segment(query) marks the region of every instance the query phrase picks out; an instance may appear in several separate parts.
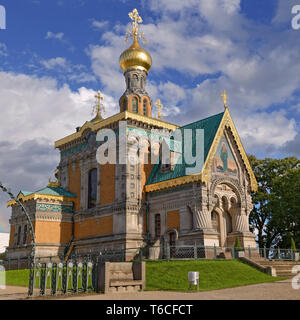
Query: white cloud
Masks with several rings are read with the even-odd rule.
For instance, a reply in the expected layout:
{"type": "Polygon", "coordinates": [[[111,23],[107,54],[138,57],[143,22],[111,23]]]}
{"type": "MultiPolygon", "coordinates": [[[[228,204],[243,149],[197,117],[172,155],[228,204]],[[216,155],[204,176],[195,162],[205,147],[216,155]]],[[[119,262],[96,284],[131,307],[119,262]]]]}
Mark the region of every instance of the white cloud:
{"type": "MultiPolygon", "coordinates": [[[[72,91],[67,84],[59,88],[56,80],[49,78],[41,78],[20,74],[0,72],[0,110],[1,114],[0,123],[0,178],[8,187],[12,187],[14,194],[22,189],[34,191],[47,185],[48,179],[53,173],[59,162],[59,153],[54,148],[54,142],[75,132],[75,128],[83,125],[85,121],[90,120],[94,117],[92,113],[96,91],[82,87],[76,91],[72,91]]],[[[0,230],[7,230],[7,219],[9,215],[9,209],[5,209],[5,202],[10,200],[0,194],[0,230]]],[[[118,112],[118,102],[104,92],[104,104],[107,117],[118,112]]]]}
{"type": "Polygon", "coordinates": [[[92,26],[97,29],[99,29],[99,30],[104,28],[108,25],[108,21],[101,21],[93,20],[92,22],[92,26]]]}
{"type": "Polygon", "coordinates": [[[280,148],[288,142],[293,140],[297,134],[295,120],[287,118],[284,109],[279,111],[269,112],[270,113],[264,112],[253,114],[251,114],[246,117],[236,117],[238,131],[248,149],[253,151],[257,148],[265,148],[273,146],[280,148]]]}
{"type": "Polygon", "coordinates": [[[67,61],[66,59],[61,57],[56,57],[58,58],[54,58],[47,60],[42,60],[41,63],[44,66],[48,69],[52,69],[57,67],[66,68],[67,66],[67,61]]]}
{"type": "Polygon", "coordinates": [[[55,33],[54,33],[50,31],[48,31],[46,35],[45,39],[53,39],[62,41],[64,37],[64,33],[63,32],[55,33]]]}
{"type": "Polygon", "coordinates": [[[10,73],[0,72],[0,93],[1,97],[0,106],[1,115],[0,122],[0,141],[12,142],[16,145],[20,144],[28,140],[35,140],[45,139],[54,141],[74,132],[75,128],[82,125],[87,120],[91,119],[92,106],[94,102],[95,91],[84,87],[81,88],[76,91],[72,91],[68,86],[58,87],[57,82],[51,78],[45,78],[31,77],[26,75],[10,73]],[[18,130],[15,129],[18,124],[18,130]]]}

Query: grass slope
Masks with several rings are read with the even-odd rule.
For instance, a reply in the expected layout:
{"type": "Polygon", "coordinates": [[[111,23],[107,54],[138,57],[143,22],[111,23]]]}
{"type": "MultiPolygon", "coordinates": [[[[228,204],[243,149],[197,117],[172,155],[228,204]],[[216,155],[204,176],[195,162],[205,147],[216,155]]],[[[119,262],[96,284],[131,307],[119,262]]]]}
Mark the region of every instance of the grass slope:
{"type": "Polygon", "coordinates": [[[7,271],[6,274],[6,285],[11,286],[16,286],[27,287],[29,282],[29,269],[25,269],[27,270],[15,270],[7,271]]]}
{"type": "Polygon", "coordinates": [[[277,277],[272,277],[249,266],[237,260],[220,260],[216,261],[206,260],[199,260],[197,261],[172,261],[168,262],[164,261],[159,261],[147,262],[146,267],[146,290],[161,290],[184,291],[189,291],[188,274],[189,271],[199,271],[199,287],[200,291],[205,291],[221,289],[266,282],[272,282],[284,279],[277,277]]]}
{"type": "MultiPolygon", "coordinates": [[[[189,271],[199,271],[200,280],[199,285],[201,291],[215,290],[220,289],[259,283],[277,281],[284,278],[272,277],[261,272],[237,260],[219,260],[215,261],[209,260],[191,260],[189,261],[152,261],[146,263],[146,290],[151,291],[155,290],[184,291],[189,291],[189,286],[187,276],[189,271]]],[[[15,270],[6,272],[6,284],[12,286],[28,286],[29,270],[15,270]]]]}

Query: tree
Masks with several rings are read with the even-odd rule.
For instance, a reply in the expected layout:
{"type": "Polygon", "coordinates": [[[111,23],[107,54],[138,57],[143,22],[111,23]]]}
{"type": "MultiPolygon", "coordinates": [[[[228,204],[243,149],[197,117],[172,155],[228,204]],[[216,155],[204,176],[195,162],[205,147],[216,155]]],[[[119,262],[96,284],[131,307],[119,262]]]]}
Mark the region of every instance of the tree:
{"type": "Polygon", "coordinates": [[[278,177],[274,178],[274,195],[270,205],[272,210],[274,211],[274,218],[273,218],[280,227],[281,231],[281,238],[280,245],[283,247],[289,247],[291,236],[297,247],[300,247],[300,167],[292,169],[289,169],[285,175],[278,177]]]}
{"type": "Polygon", "coordinates": [[[258,243],[259,247],[270,247],[285,243],[288,232],[296,232],[299,227],[298,221],[300,212],[299,207],[300,203],[299,198],[300,194],[299,189],[299,180],[300,160],[295,157],[290,157],[283,159],[274,159],[268,158],[263,160],[258,159],[254,156],[249,156],[249,160],[257,180],[258,184],[258,190],[252,194],[253,200],[254,208],[250,216],[250,222],[252,229],[256,229],[258,234],[258,243]],[[292,196],[297,192],[297,195],[292,196]]]}
{"type": "Polygon", "coordinates": [[[243,247],[242,249],[240,242],[239,237],[236,237],[235,242],[235,247],[234,245],[235,251],[243,251],[243,247]]]}

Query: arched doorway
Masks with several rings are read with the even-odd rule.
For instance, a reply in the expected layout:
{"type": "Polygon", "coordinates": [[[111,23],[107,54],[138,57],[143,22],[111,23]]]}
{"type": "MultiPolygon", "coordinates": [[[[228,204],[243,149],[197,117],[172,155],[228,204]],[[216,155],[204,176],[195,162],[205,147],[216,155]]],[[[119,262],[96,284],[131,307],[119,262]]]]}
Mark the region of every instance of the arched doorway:
{"type": "Polygon", "coordinates": [[[236,188],[226,183],[218,184],[214,190],[214,197],[218,199],[218,200],[212,212],[212,225],[215,230],[219,232],[220,247],[226,247],[230,246],[228,239],[230,235],[233,231],[233,222],[236,212],[235,208],[239,198],[236,192],[236,188]],[[219,218],[219,221],[214,214],[214,211],[219,218]]]}

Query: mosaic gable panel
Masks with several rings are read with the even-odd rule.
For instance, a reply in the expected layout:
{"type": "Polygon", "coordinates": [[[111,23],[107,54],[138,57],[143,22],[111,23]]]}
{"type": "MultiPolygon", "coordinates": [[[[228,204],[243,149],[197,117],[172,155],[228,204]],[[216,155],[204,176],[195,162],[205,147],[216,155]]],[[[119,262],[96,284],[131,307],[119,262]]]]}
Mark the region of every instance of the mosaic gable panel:
{"type": "Polygon", "coordinates": [[[231,149],[224,135],[221,139],[214,157],[213,164],[213,171],[216,172],[223,173],[236,176],[238,173],[238,168],[231,149]]]}

